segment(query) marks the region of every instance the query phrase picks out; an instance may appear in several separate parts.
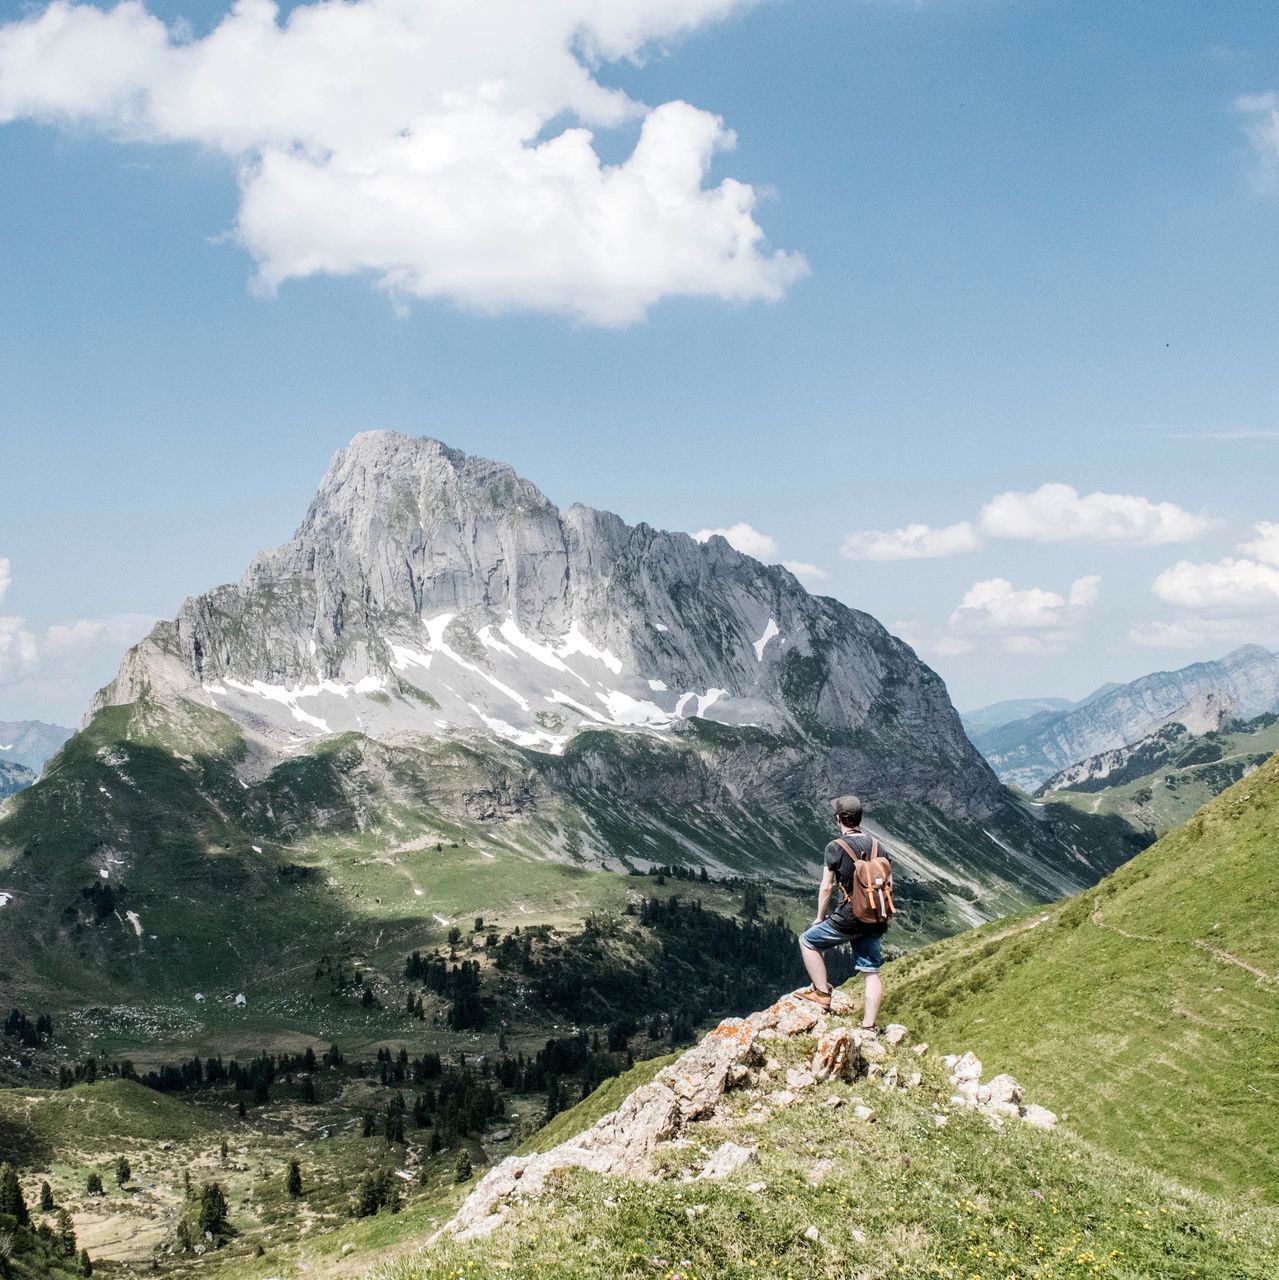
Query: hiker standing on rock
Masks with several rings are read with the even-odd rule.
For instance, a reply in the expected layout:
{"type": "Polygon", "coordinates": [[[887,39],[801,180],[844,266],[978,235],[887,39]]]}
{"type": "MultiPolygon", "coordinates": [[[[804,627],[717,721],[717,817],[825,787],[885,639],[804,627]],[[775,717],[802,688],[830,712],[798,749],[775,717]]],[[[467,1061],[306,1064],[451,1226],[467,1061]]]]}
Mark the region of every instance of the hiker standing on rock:
{"type": "Polygon", "coordinates": [[[820,885],[816,920],[800,937],[801,957],[813,985],[797,995],[829,1010],[832,996],[823,952],[843,943],[851,943],[856,972],[865,976],[864,1029],[877,1030],[876,1019],[884,988],[879,973],[881,962],[881,938],[895,910],[892,895],[892,866],[877,839],[860,831],[864,807],[856,796],[844,795],[831,802],[840,834],[826,846],[824,870],[820,885]],[[831,911],[832,894],[838,894],[838,902],[831,911]]]}

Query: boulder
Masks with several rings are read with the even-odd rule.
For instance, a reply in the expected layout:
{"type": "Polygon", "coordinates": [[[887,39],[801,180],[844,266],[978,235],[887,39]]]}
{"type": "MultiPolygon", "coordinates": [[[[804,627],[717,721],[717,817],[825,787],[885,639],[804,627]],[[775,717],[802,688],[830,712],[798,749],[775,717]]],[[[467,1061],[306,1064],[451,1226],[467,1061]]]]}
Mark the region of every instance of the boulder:
{"type": "Polygon", "coordinates": [[[950,1068],[950,1082],[957,1084],[964,1081],[979,1082],[982,1072],[982,1063],[971,1051],[966,1053],[952,1064],[949,1058],[944,1060],[950,1068]]]}
{"type": "Polygon", "coordinates": [[[812,1074],[816,1080],[842,1079],[851,1080],[856,1076],[862,1064],[862,1052],[853,1032],[846,1027],[826,1031],[819,1039],[811,1064],[812,1074]]]}
{"type": "Polygon", "coordinates": [[[1001,1074],[994,1077],[988,1084],[989,1100],[992,1104],[1020,1104],[1022,1100],[1021,1086],[1011,1075],[1001,1074]]]}
{"type": "Polygon", "coordinates": [[[883,1039],[890,1045],[895,1045],[904,1040],[908,1033],[907,1029],[904,1025],[892,1023],[885,1028],[883,1039]]]}
{"type": "Polygon", "coordinates": [[[756,1159],[756,1153],[754,1149],[741,1146],[727,1140],[713,1153],[698,1175],[701,1179],[719,1180],[725,1178],[738,1171],[756,1159]]]}
{"type": "Polygon", "coordinates": [[[1044,1107],[1033,1104],[1029,1104],[1022,1107],[1020,1111],[1021,1118],[1027,1123],[1039,1128],[1050,1129],[1055,1128],[1057,1121],[1057,1115],[1044,1107]]]}

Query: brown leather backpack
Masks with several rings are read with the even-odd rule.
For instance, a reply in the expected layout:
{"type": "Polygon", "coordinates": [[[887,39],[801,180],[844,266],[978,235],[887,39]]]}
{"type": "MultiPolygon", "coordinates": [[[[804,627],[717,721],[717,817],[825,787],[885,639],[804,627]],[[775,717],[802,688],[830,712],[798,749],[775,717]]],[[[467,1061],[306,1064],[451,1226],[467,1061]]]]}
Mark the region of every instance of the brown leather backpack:
{"type": "Polygon", "coordinates": [[[864,857],[846,840],[838,837],[835,842],[841,846],[853,861],[854,870],[852,892],[848,892],[836,876],[836,880],[856,920],[865,925],[886,925],[895,913],[892,869],[890,861],[880,854],[878,840],[872,836],[871,848],[864,857]]]}

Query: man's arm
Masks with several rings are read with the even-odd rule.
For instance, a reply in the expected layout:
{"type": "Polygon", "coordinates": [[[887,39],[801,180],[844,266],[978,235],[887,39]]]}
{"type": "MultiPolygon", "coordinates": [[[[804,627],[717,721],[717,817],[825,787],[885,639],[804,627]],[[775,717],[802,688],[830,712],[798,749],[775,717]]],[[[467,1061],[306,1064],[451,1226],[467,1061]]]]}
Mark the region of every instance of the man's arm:
{"type": "Polygon", "coordinates": [[[835,881],[835,875],[833,870],[827,866],[824,871],[819,890],[817,915],[814,923],[820,923],[826,918],[829,908],[829,902],[835,881]]]}

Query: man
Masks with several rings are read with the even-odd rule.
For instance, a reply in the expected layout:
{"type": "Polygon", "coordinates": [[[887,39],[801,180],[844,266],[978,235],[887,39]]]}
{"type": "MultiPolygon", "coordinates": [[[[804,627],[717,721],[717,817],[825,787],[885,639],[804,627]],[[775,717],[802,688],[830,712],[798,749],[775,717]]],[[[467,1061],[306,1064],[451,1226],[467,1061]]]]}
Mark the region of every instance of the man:
{"type": "MultiPolygon", "coordinates": [[[[852,945],[856,972],[865,976],[864,1030],[878,1030],[876,1019],[884,990],[879,973],[881,962],[881,937],[887,926],[887,918],[881,923],[867,923],[855,917],[852,900],[856,863],[849,848],[859,860],[875,855],[888,860],[879,843],[860,830],[864,807],[856,796],[845,795],[832,802],[840,835],[825,848],[825,866],[820,886],[816,920],[800,937],[801,956],[813,986],[798,995],[829,1010],[832,996],[823,952],[846,942],[852,945]],[[838,891],[839,900],[831,911],[831,896],[838,891]]],[[[891,883],[888,912],[891,916],[891,883]]]]}

